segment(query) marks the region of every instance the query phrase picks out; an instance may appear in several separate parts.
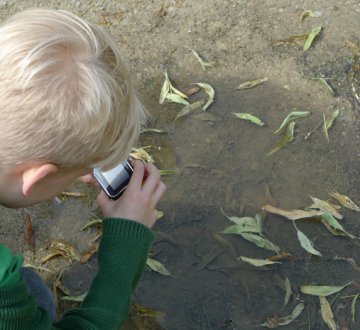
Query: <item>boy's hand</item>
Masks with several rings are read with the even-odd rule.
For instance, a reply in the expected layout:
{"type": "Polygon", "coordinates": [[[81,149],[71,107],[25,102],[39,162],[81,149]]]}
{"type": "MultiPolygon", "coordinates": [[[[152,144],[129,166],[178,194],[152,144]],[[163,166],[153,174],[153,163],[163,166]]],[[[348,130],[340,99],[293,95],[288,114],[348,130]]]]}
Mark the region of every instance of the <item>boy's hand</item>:
{"type": "Polygon", "coordinates": [[[160,179],[160,175],[158,169],[152,164],[145,164],[142,162],[137,160],[133,160],[132,163],[134,171],[127,187],[122,196],[116,201],[109,199],[103,191],[98,196],[97,201],[104,216],[109,217],[124,218],[137,221],[150,228],[153,226],[157,218],[156,206],[166,189],[165,185],[160,179]]]}

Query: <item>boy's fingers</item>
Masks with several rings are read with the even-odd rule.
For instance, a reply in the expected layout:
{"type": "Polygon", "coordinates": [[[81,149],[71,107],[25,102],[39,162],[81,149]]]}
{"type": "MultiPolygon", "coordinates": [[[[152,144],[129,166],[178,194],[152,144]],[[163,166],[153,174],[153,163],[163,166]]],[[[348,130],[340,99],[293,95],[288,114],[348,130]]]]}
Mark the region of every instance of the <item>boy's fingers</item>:
{"type": "Polygon", "coordinates": [[[108,200],[109,202],[109,199],[105,193],[104,191],[101,191],[97,197],[97,199],[96,200],[99,206],[103,206],[108,200]]]}
{"type": "Polygon", "coordinates": [[[132,176],[128,185],[127,190],[131,190],[135,189],[138,190],[141,188],[144,176],[144,173],[145,171],[143,162],[138,160],[133,160],[132,163],[134,171],[133,172],[132,176]]]}
{"type": "Polygon", "coordinates": [[[153,164],[149,163],[144,165],[147,172],[147,177],[143,187],[144,192],[147,194],[153,194],[160,180],[160,174],[158,170],[153,164]]]}
{"type": "Polygon", "coordinates": [[[155,208],[157,204],[165,192],[166,190],[166,185],[161,181],[160,181],[157,186],[155,191],[152,197],[152,201],[155,208]]]}

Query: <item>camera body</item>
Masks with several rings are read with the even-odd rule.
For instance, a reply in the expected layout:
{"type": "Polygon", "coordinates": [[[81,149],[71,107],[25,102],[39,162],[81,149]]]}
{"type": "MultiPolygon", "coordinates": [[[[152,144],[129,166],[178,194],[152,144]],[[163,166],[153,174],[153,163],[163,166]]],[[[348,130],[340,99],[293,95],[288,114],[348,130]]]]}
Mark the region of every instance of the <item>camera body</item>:
{"type": "Polygon", "coordinates": [[[130,156],[127,160],[119,164],[113,168],[107,171],[102,171],[96,167],[93,171],[93,175],[99,183],[101,187],[110,199],[117,200],[122,194],[126,188],[129,182],[133,172],[133,168],[131,164],[131,159],[130,156]]]}

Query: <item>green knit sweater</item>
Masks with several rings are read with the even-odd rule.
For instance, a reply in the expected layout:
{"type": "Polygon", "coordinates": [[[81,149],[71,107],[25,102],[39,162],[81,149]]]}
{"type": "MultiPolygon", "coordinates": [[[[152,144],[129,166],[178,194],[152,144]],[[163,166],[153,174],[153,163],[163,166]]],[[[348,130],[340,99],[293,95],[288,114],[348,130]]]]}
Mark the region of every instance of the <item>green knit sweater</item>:
{"type": "Polygon", "coordinates": [[[124,219],[106,218],[103,222],[103,233],[98,254],[99,268],[88,293],[80,307],[72,310],[65,314],[61,320],[52,324],[49,316],[45,310],[37,307],[34,298],[30,295],[27,287],[19,272],[22,262],[22,257],[12,255],[6,247],[0,244],[0,329],[9,330],[67,329],[71,330],[92,329],[106,330],[110,329],[119,330],[124,323],[129,313],[131,294],[143,272],[150,246],[154,238],[154,234],[145,226],[139,223],[124,219]]]}

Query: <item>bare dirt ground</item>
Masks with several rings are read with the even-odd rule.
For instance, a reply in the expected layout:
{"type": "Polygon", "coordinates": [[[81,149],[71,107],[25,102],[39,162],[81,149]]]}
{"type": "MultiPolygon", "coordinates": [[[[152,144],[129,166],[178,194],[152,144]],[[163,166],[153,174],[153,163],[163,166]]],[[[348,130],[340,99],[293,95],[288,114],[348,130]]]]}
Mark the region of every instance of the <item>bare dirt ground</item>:
{"type": "MultiPolygon", "coordinates": [[[[158,322],[147,324],[133,317],[128,329],[253,329],[268,318],[289,315],[297,301],[305,299],[299,292],[299,287],[306,284],[339,285],[352,281],[356,284],[342,295],[355,295],[359,292],[358,272],[346,263],[333,262],[336,255],[358,260],[359,243],[330,236],[313,223],[301,223],[302,229],[307,232],[324,257],[314,260],[300,249],[293,226],[278,217],[267,218],[266,230],[275,241],[288,252],[300,257],[300,262],[290,262],[275,269],[258,270],[242,264],[219,248],[212,235],[228,225],[219,208],[237,216],[253,214],[265,203],[269,202],[269,189],[280,206],[287,208],[306,207],[309,203],[309,194],[327,199],[327,193],[337,189],[360,203],[359,157],[360,153],[359,119],[360,103],[354,93],[360,94],[360,81],[359,62],[346,41],[360,42],[360,4],[358,0],[342,1],[329,0],[295,1],[278,0],[228,1],[143,0],[121,1],[75,1],[0,1],[1,20],[23,9],[40,6],[68,10],[107,29],[113,34],[130,66],[134,83],[142,100],[152,115],[150,126],[168,131],[167,135],[142,135],[140,145],[161,146],[161,151],[152,151],[158,167],[164,169],[176,169],[177,173],[164,179],[168,186],[168,192],[160,207],[166,214],[157,226],[158,238],[153,250],[155,257],[167,266],[174,276],[167,277],[147,271],[134,295],[135,302],[166,313],[158,322]],[[178,88],[186,92],[194,82],[207,82],[216,89],[215,101],[208,111],[210,117],[188,117],[178,121],[173,121],[181,106],[168,103],[160,105],[158,101],[165,68],[178,88]],[[295,128],[296,141],[272,157],[264,157],[279,139],[273,133],[287,114],[294,110],[313,112],[311,116],[295,128]],[[322,26],[322,31],[306,53],[299,45],[272,46],[272,41],[306,33],[316,26],[322,26]],[[340,114],[330,132],[330,144],[324,138],[321,127],[305,140],[306,135],[321,123],[323,114],[328,116],[339,108],[340,114]],[[268,124],[263,129],[234,120],[231,112],[249,112],[262,118],[268,124]],[[282,312],[284,296],[282,279],[289,278],[294,290],[293,304],[282,312]],[[248,91],[238,91],[234,88],[242,82],[268,76],[268,82],[248,91]],[[204,59],[218,63],[205,72],[189,49],[197,51],[204,59]],[[302,76],[327,78],[334,95],[322,84],[302,76]],[[304,9],[320,12],[321,17],[300,19],[304,9]]],[[[97,231],[81,232],[80,228],[89,221],[96,206],[93,201],[97,192],[80,184],[76,184],[68,190],[86,192],[86,199],[71,198],[35,207],[30,210],[36,237],[36,253],[41,256],[51,241],[66,239],[83,252],[97,231]]],[[[23,236],[23,211],[1,209],[0,241],[33,260],[23,236]]],[[[83,294],[96,270],[96,261],[92,259],[84,265],[74,262],[63,278],[64,286],[73,294],[83,294]]],[[[305,310],[299,318],[283,329],[327,329],[320,316],[318,299],[306,299],[305,310]]],[[[340,329],[357,329],[350,315],[351,299],[338,299],[332,305],[336,321],[340,329]]],[[[270,255],[237,237],[227,237],[239,255],[264,258],[270,255]]],[[[347,230],[360,237],[359,214],[344,211],[347,230]]],[[[48,265],[58,271],[69,263],[50,261],[48,265]]],[[[52,284],[57,276],[42,273],[52,284]]]]}

